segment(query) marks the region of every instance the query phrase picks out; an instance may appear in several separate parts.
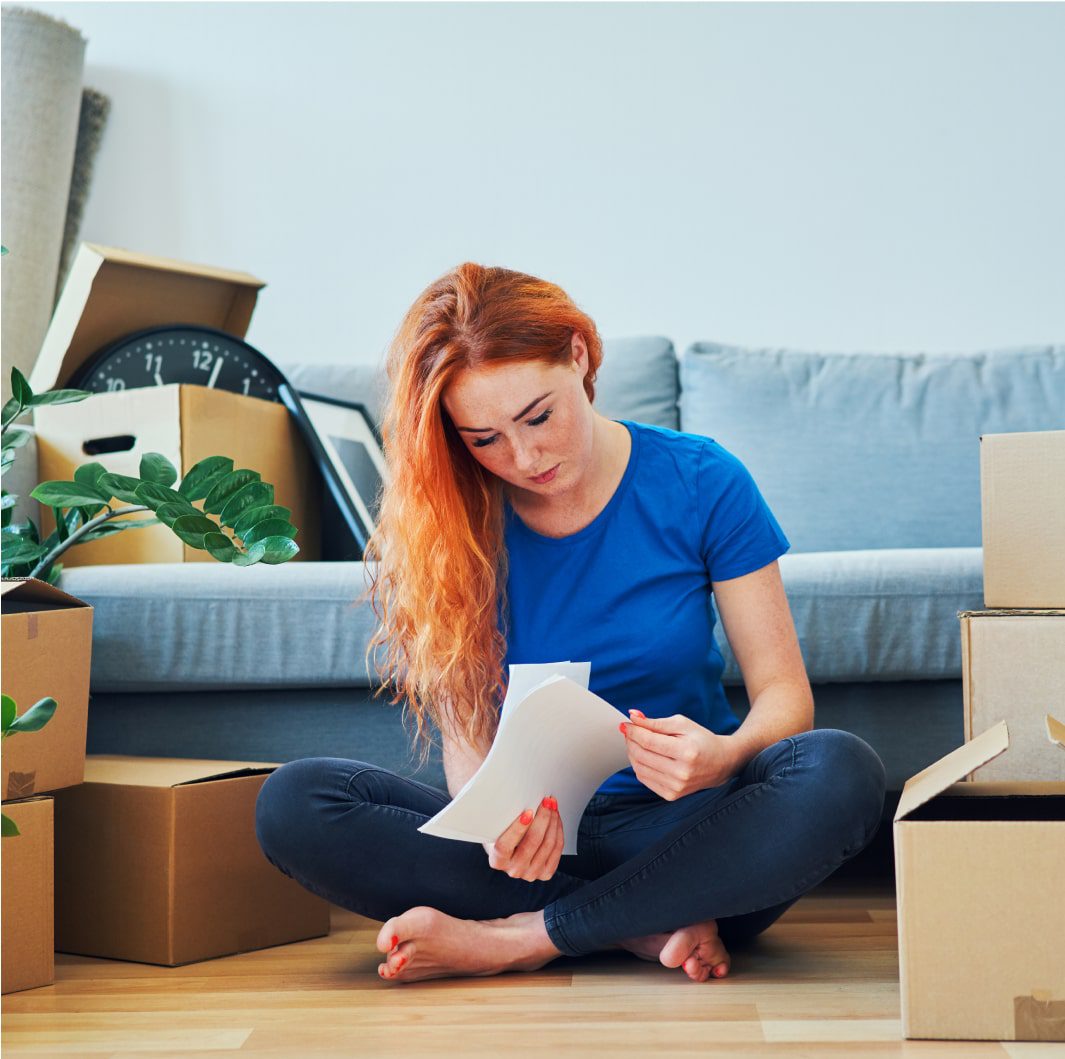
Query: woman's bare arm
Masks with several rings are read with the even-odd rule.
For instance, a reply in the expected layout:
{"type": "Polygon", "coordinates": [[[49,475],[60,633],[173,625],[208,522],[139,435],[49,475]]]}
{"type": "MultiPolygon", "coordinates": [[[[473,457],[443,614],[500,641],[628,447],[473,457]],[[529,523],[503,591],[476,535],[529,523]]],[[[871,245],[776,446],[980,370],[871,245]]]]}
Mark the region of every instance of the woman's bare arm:
{"type": "Polygon", "coordinates": [[[449,704],[442,710],[443,716],[440,728],[443,746],[443,762],[448,791],[453,798],[478,769],[486,755],[470,746],[454,719],[454,713],[449,704]]]}

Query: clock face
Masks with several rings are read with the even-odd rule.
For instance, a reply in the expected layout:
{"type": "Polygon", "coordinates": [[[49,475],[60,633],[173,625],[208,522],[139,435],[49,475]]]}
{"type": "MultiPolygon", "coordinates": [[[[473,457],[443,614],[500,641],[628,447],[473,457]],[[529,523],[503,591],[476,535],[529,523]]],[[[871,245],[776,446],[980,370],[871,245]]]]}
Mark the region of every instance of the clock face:
{"type": "Polygon", "coordinates": [[[175,324],[147,329],[128,335],[104,348],[87,360],[65,385],[93,392],[107,392],[177,383],[201,385],[273,401],[278,401],[277,386],[285,381],[283,374],[261,353],[241,339],[222,331],[207,327],[175,324]]]}

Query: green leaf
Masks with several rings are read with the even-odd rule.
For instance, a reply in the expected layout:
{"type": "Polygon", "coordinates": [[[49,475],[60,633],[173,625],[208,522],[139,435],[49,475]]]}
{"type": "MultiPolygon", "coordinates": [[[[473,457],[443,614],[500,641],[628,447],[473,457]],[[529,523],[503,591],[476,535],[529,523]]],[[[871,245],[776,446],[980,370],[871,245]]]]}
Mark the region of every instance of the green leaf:
{"type": "Polygon", "coordinates": [[[11,382],[12,396],[17,399],[22,406],[26,407],[30,405],[33,399],[33,392],[28,382],[25,377],[17,367],[12,367],[11,382]]]}
{"type": "Polygon", "coordinates": [[[142,503],[134,491],[143,483],[137,478],[111,472],[100,476],[97,486],[101,491],[108,494],[108,498],[115,498],[131,504],[137,504],[142,503]]]}
{"type": "Polygon", "coordinates": [[[155,511],[158,521],[170,527],[179,518],[190,515],[201,515],[200,511],[190,504],[163,503],[155,511]]]}
{"type": "Polygon", "coordinates": [[[94,395],[93,392],[76,389],[60,389],[45,392],[34,396],[29,404],[30,407],[76,403],[94,395]]]}
{"type": "Polygon", "coordinates": [[[261,475],[256,471],[248,469],[242,469],[230,473],[215,484],[205,498],[203,509],[205,513],[219,515],[233,495],[250,483],[261,481],[261,475]]]}
{"type": "Polygon", "coordinates": [[[104,493],[109,500],[112,494],[106,492],[106,488],[100,484],[100,479],[109,473],[105,467],[99,462],[94,462],[78,467],[74,472],[74,481],[88,486],[103,497],[104,493]]]}
{"type": "Polygon", "coordinates": [[[100,490],[76,481],[49,481],[41,483],[29,495],[48,507],[70,507],[86,505],[98,505],[102,502],[106,503],[110,496],[104,496],[100,490]]]}
{"type": "Polygon", "coordinates": [[[21,403],[15,397],[11,397],[3,406],[2,410],[0,410],[0,421],[2,421],[3,429],[6,430],[9,423],[19,416],[23,410],[21,403]]]}
{"type": "Polygon", "coordinates": [[[8,544],[8,538],[5,537],[2,549],[2,560],[4,564],[15,564],[35,562],[48,552],[48,548],[44,545],[20,539],[17,543],[8,544]]]}
{"type": "Polygon", "coordinates": [[[14,720],[17,713],[17,707],[13,698],[5,694],[0,697],[2,701],[2,731],[6,732],[14,720]]]}
{"type": "Polygon", "coordinates": [[[171,462],[160,453],[154,452],[144,453],[141,459],[139,469],[140,477],[146,482],[151,482],[163,487],[169,487],[176,481],[178,476],[177,471],[171,462]]]}
{"type": "Polygon", "coordinates": [[[25,445],[31,437],[33,432],[24,428],[12,428],[5,433],[3,440],[3,444],[5,448],[17,449],[25,445]]]}
{"type": "Polygon", "coordinates": [[[61,507],[56,506],[52,508],[53,515],[56,525],[56,531],[59,542],[65,541],[69,538],[70,532],[70,527],[66,518],[64,518],[61,507]]]}
{"type": "Polygon", "coordinates": [[[56,699],[49,697],[44,697],[9,725],[6,730],[9,735],[14,732],[31,732],[39,730],[52,718],[57,706],[56,699]]]}
{"type": "Polygon", "coordinates": [[[243,539],[247,531],[260,522],[270,519],[280,519],[288,521],[291,515],[290,509],[276,505],[265,505],[247,509],[235,522],[232,527],[235,534],[243,539]]]}
{"type": "Polygon", "coordinates": [[[291,523],[283,519],[267,519],[251,528],[242,538],[245,547],[249,547],[253,544],[272,536],[281,536],[293,538],[298,534],[297,528],[291,523]]]}
{"type": "Polygon", "coordinates": [[[273,505],[274,491],[273,485],[259,481],[250,483],[231,496],[219,516],[223,525],[230,526],[247,510],[252,507],[267,505],[273,505]]]}
{"type": "Polygon", "coordinates": [[[195,510],[189,502],[177,491],[150,481],[139,483],[135,491],[135,495],[140,502],[155,510],[162,504],[180,504],[185,505],[189,508],[191,513],[195,510]]]}
{"type": "Polygon", "coordinates": [[[257,543],[245,553],[238,553],[233,560],[233,565],[242,567],[253,565],[261,561],[266,552],[265,546],[261,543],[257,543]]]}
{"type": "Polygon", "coordinates": [[[212,456],[198,462],[190,469],[178,487],[178,491],[190,501],[202,499],[227,475],[233,471],[233,459],[221,456],[212,456]]]}
{"type": "Polygon", "coordinates": [[[204,536],[209,533],[220,533],[220,528],[214,521],[201,515],[187,515],[179,518],[172,524],[171,529],[180,539],[191,546],[205,550],[204,536]]]}
{"type": "Polygon", "coordinates": [[[272,536],[256,543],[261,545],[266,549],[261,561],[270,565],[283,563],[294,557],[300,550],[298,545],[290,538],[283,536],[272,536]]]}
{"type": "Polygon", "coordinates": [[[235,545],[225,534],[218,532],[204,534],[203,543],[204,548],[216,559],[223,562],[232,562],[239,553],[235,545]]]}
{"type": "Polygon", "coordinates": [[[10,448],[4,448],[0,457],[0,473],[12,464],[15,458],[15,450],[10,448]]]}
{"type": "Polygon", "coordinates": [[[5,814],[0,814],[0,837],[4,838],[11,837],[16,837],[21,834],[17,826],[13,820],[5,814]]]}

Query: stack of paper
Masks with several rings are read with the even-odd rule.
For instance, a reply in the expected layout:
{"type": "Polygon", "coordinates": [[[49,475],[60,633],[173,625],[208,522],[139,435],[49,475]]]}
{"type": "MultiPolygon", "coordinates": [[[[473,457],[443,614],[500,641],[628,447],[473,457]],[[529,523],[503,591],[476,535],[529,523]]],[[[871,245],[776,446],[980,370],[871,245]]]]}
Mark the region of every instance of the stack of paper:
{"type": "Polygon", "coordinates": [[[511,664],[508,687],[495,740],[482,765],[447,806],[420,827],[419,831],[439,837],[478,842],[494,842],[525,809],[536,810],[545,795],[556,797],[564,831],[564,854],[576,854],[579,821],[592,795],[606,778],[630,764],[624,735],[619,731],[620,711],[587,689],[591,663],[562,662],[538,665],[511,664]]]}

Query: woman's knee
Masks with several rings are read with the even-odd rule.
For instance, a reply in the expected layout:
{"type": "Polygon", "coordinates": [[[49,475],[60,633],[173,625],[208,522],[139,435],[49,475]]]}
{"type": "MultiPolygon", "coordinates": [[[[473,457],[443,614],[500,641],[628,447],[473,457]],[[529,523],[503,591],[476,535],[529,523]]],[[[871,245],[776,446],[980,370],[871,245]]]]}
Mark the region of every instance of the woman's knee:
{"type": "Polygon", "coordinates": [[[262,850],[271,861],[279,866],[287,860],[291,847],[307,834],[320,800],[315,798],[330,787],[330,770],[340,763],[335,758],[308,757],[284,763],[267,776],[257,796],[255,808],[255,826],[257,839],[262,850]]]}
{"type": "Polygon", "coordinates": [[[886,772],[881,758],[869,744],[852,732],[831,728],[810,730],[792,738],[805,740],[804,751],[816,755],[818,772],[824,780],[833,804],[841,810],[853,815],[854,822],[862,829],[862,842],[871,839],[881,821],[886,789],[886,772]]]}

